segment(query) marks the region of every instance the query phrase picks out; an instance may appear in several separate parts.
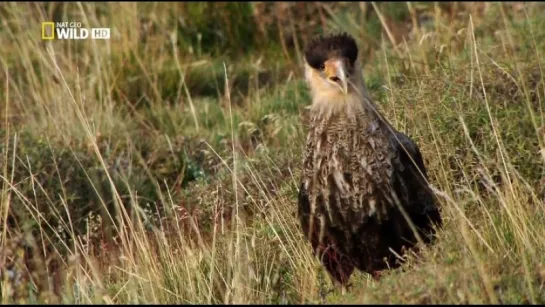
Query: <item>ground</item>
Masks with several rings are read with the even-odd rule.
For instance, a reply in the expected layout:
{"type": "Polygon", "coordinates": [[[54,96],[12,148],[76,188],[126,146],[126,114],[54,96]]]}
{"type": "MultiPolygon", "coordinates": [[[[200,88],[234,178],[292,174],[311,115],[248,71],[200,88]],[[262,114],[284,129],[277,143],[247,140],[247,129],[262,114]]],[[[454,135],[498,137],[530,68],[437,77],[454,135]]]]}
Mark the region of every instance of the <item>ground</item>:
{"type": "Polygon", "coordinates": [[[2,218],[0,225],[0,300],[4,303],[322,303],[545,303],[545,213],[545,136],[543,55],[545,51],[545,11],[542,3],[337,3],[333,4],[263,3],[8,3],[0,7],[0,121],[0,210],[2,218]],[[302,49],[314,34],[346,30],[358,40],[366,85],[382,113],[399,130],[410,135],[419,144],[445,221],[434,245],[417,254],[409,254],[402,268],[384,272],[378,281],[360,272],[351,277],[353,285],[343,296],[339,290],[324,297],[331,284],[300,231],[295,214],[298,185],[310,98],[303,80],[302,49]],[[90,27],[111,27],[111,40],[51,41],[40,39],[41,21],[79,21],[90,27]]]}

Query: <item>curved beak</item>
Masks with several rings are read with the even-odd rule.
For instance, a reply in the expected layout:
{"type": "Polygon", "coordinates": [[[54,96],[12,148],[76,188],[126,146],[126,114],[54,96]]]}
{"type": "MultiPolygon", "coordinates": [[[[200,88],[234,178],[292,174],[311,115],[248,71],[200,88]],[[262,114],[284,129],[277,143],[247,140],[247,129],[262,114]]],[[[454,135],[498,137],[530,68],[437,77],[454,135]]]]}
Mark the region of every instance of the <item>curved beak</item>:
{"type": "Polygon", "coordinates": [[[325,68],[324,70],[326,77],[328,81],[335,84],[340,87],[340,88],[344,94],[347,94],[347,81],[345,69],[344,61],[338,59],[333,60],[329,60],[324,63],[325,68]]]}

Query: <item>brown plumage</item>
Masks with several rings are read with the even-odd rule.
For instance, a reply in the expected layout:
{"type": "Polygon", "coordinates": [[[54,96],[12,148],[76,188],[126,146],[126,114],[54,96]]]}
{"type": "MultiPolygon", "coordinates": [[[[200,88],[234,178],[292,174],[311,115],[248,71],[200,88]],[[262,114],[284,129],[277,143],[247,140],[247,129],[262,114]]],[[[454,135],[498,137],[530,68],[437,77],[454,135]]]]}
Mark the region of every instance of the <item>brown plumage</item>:
{"type": "Polygon", "coordinates": [[[345,34],[316,39],[305,50],[305,76],[311,90],[312,102],[309,127],[300,188],[298,212],[302,228],[317,256],[335,281],[345,285],[355,268],[373,274],[385,269],[398,267],[399,263],[394,252],[402,256],[404,248],[412,248],[417,241],[413,228],[417,230],[423,242],[430,243],[434,224],[441,225],[441,218],[432,193],[427,183],[427,175],[419,148],[409,137],[395,130],[378,112],[366,90],[357,61],[357,46],[353,38],[345,34]],[[415,228],[408,223],[406,217],[410,219],[415,228]]]}

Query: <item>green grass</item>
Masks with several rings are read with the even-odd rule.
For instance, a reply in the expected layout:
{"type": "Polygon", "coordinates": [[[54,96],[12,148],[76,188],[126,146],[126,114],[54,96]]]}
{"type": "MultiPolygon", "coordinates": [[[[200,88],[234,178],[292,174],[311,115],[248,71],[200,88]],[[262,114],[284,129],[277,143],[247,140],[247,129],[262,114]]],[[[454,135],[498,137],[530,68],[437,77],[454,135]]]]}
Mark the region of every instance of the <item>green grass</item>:
{"type": "Polygon", "coordinates": [[[0,140],[0,302],[5,303],[322,303],[321,293],[332,285],[300,230],[296,216],[298,185],[310,98],[302,74],[302,50],[313,34],[343,30],[357,38],[366,83],[377,105],[394,126],[414,138],[420,147],[445,220],[436,242],[417,255],[409,254],[402,268],[385,272],[379,282],[358,271],[353,277],[353,286],[344,296],[338,291],[327,296],[326,303],[544,303],[545,261],[545,135],[543,57],[544,14],[542,4],[458,3],[299,4],[277,3],[168,3],[10,3],[0,6],[0,140]],[[41,41],[41,21],[59,21],[78,20],[88,27],[112,27],[110,41],[41,41]]]}

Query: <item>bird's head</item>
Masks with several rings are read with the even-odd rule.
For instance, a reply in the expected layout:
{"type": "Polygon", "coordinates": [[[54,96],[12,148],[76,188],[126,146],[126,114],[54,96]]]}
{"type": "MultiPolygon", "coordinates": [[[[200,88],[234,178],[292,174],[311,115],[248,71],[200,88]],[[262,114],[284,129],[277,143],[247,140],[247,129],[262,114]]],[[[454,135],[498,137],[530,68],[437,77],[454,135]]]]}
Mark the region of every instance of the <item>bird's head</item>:
{"type": "Polygon", "coordinates": [[[350,35],[343,33],[318,38],[312,41],[307,47],[305,51],[305,76],[307,81],[314,96],[324,96],[331,97],[340,96],[345,96],[358,90],[357,86],[361,83],[358,77],[359,72],[356,63],[358,52],[358,48],[356,42],[350,35]]]}

